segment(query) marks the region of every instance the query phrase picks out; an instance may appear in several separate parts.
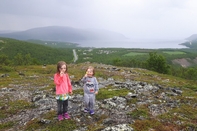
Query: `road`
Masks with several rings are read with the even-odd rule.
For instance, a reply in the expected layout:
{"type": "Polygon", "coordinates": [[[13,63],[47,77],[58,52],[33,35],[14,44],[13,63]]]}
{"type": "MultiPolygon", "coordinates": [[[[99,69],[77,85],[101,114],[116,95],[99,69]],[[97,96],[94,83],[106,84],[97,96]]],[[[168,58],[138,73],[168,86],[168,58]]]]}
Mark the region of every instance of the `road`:
{"type": "Polygon", "coordinates": [[[74,61],[73,59],[74,63],[78,60],[78,57],[75,49],[73,49],[74,61]]]}

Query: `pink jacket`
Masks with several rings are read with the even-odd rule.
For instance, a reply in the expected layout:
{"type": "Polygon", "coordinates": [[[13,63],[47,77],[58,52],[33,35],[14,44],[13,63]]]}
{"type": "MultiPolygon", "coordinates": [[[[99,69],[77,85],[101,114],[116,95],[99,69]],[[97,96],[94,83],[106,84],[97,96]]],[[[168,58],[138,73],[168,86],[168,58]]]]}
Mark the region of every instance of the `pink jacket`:
{"type": "Polygon", "coordinates": [[[72,92],[72,86],[70,81],[69,76],[67,73],[65,74],[61,77],[59,73],[55,73],[57,74],[54,74],[54,82],[56,86],[56,95],[66,94],[72,92]]]}

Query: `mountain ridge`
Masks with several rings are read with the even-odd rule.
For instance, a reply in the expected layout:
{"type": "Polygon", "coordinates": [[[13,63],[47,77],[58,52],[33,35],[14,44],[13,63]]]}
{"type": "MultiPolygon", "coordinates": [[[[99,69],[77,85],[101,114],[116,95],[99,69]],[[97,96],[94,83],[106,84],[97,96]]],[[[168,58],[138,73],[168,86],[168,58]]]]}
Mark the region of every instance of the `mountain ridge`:
{"type": "Polygon", "coordinates": [[[185,39],[191,41],[197,40],[197,34],[192,34],[192,35],[185,39]]]}
{"type": "Polygon", "coordinates": [[[115,40],[128,39],[122,34],[111,31],[99,29],[79,29],[71,27],[65,26],[47,26],[45,27],[39,27],[30,29],[23,31],[14,32],[10,33],[4,33],[0,34],[1,37],[5,37],[17,39],[22,40],[37,39],[41,40],[56,41],[73,42],[83,40],[115,40]]]}

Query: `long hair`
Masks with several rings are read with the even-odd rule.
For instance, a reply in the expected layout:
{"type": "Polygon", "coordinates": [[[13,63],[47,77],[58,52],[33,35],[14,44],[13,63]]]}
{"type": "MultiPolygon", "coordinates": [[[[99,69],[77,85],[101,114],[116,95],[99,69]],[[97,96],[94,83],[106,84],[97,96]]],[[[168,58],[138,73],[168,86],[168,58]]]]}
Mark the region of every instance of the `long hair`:
{"type": "Polygon", "coordinates": [[[60,68],[64,65],[66,65],[66,71],[65,72],[69,71],[68,70],[68,68],[66,62],[62,61],[59,61],[57,64],[57,73],[60,73],[60,68]]]}

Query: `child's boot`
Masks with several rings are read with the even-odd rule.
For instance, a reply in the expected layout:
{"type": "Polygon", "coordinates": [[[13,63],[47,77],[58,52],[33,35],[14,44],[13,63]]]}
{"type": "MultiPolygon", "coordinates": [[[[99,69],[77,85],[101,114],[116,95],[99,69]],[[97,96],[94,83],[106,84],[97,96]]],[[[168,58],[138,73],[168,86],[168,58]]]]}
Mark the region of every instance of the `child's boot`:
{"type": "Polygon", "coordinates": [[[94,110],[90,110],[90,115],[93,115],[94,114],[94,110]]]}
{"type": "Polygon", "coordinates": [[[69,117],[68,113],[65,113],[64,115],[64,119],[70,119],[70,115],[69,117]]]}
{"type": "Polygon", "coordinates": [[[58,120],[61,121],[63,120],[63,115],[58,115],[58,120]]]}
{"type": "Polygon", "coordinates": [[[89,112],[89,111],[86,107],[84,110],[85,113],[89,112]]]}

